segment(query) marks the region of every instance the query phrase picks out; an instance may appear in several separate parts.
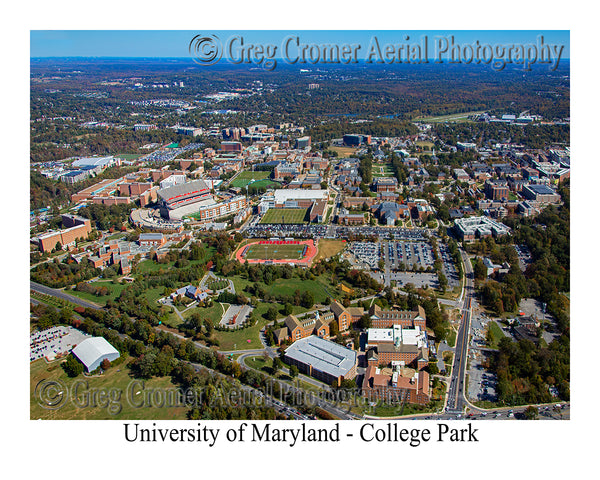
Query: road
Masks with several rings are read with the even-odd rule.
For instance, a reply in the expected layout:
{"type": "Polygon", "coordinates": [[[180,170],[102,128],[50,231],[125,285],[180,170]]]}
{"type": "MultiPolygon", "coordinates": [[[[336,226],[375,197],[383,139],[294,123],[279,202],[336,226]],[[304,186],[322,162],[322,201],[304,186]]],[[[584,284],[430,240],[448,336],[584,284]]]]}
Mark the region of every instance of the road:
{"type": "Polygon", "coordinates": [[[85,308],[90,308],[98,310],[102,308],[96,304],[84,300],[72,295],[70,295],[60,290],[55,289],[30,281],[30,289],[40,293],[53,296],[70,302],[85,308]]]}
{"type": "Polygon", "coordinates": [[[465,252],[461,249],[461,255],[463,262],[465,277],[465,282],[462,309],[462,318],[457,337],[450,384],[448,391],[446,407],[446,412],[453,413],[462,413],[465,407],[465,373],[468,357],[468,349],[471,318],[471,305],[474,292],[473,281],[473,272],[471,264],[465,252]]]}

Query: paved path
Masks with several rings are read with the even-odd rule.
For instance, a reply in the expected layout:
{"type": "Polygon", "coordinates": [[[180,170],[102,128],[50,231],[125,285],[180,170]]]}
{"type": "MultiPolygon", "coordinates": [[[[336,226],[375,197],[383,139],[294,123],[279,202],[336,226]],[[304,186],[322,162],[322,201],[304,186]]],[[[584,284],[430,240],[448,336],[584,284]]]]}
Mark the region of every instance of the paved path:
{"type": "Polygon", "coordinates": [[[103,308],[94,303],[81,299],[78,297],[68,294],[61,290],[55,289],[30,281],[30,289],[40,293],[53,296],[70,302],[85,308],[90,308],[98,310],[103,308]]]}

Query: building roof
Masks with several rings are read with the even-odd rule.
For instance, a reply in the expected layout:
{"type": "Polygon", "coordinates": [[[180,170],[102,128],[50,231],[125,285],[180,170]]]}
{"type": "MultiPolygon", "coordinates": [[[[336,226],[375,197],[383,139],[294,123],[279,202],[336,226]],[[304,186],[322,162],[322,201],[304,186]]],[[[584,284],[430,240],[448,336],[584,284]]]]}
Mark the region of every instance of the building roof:
{"type": "Polygon", "coordinates": [[[182,197],[194,193],[198,193],[204,191],[209,192],[209,188],[207,184],[201,179],[193,181],[176,185],[162,189],[157,191],[157,195],[162,199],[166,201],[172,200],[178,197],[182,197]]]}
{"type": "Polygon", "coordinates": [[[536,194],[541,195],[553,195],[557,193],[549,187],[545,185],[541,184],[532,184],[527,186],[528,189],[536,194]]]}
{"type": "Polygon", "coordinates": [[[344,376],[356,365],[357,353],[338,344],[313,335],[294,342],[285,352],[285,356],[307,365],[311,365],[313,369],[330,375],[335,377],[344,376]]]}
{"type": "Polygon", "coordinates": [[[78,167],[86,167],[93,166],[91,167],[100,166],[106,166],[110,164],[114,161],[114,156],[106,156],[104,157],[87,157],[76,160],[72,163],[73,166],[78,167]]]}
{"type": "Polygon", "coordinates": [[[86,367],[89,372],[89,367],[93,365],[97,360],[106,355],[119,354],[119,353],[107,340],[102,337],[92,337],[84,340],[73,349],[72,352],[86,367]]]}
{"type": "Polygon", "coordinates": [[[328,190],[314,189],[307,190],[305,189],[277,189],[273,194],[275,203],[279,204],[284,203],[288,200],[306,199],[313,200],[322,200],[327,199],[328,194],[328,190]]]}

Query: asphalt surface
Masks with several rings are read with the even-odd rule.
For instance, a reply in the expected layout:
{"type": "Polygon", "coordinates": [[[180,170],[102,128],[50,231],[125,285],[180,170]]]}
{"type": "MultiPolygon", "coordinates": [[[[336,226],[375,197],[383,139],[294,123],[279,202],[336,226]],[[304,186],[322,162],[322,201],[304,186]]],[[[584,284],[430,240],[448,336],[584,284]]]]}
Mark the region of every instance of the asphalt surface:
{"type": "Polygon", "coordinates": [[[60,290],[55,289],[30,281],[30,290],[49,295],[65,300],[85,308],[90,308],[98,310],[103,309],[96,304],[89,302],[72,295],[70,295],[60,290]]]}
{"type": "Polygon", "coordinates": [[[455,352],[451,376],[451,380],[447,398],[446,411],[452,413],[462,413],[465,407],[465,373],[468,356],[469,335],[471,318],[471,307],[473,292],[473,273],[471,264],[463,250],[461,250],[461,255],[463,260],[465,275],[464,297],[462,306],[463,314],[456,341],[455,352]]]}

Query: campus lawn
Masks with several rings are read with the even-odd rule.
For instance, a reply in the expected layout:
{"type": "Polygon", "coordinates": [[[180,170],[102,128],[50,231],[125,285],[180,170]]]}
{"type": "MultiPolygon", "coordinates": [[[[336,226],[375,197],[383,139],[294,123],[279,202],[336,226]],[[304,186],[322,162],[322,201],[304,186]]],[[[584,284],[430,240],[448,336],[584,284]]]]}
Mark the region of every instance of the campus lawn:
{"type": "Polygon", "coordinates": [[[214,326],[218,325],[222,317],[222,316],[229,306],[229,304],[214,301],[210,307],[206,307],[198,306],[190,308],[181,314],[187,320],[192,314],[197,313],[201,316],[202,319],[207,319],[211,320],[214,326]]]}
{"type": "Polygon", "coordinates": [[[254,349],[263,348],[259,338],[259,332],[266,322],[267,321],[260,321],[254,326],[243,329],[223,331],[214,331],[212,337],[217,339],[219,342],[219,350],[224,351],[235,350],[254,349]]]}
{"type": "Polygon", "coordinates": [[[149,273],[158,273],[161,269],[166,272],[170,267],[174,266],[175,262],[170,262],[162,264],[158,263],[153,260],[148,259],[142,261],[137,264],[136,269],[136,273],[140,274],[149,273]]]}
{"type": "Polygon", "coordinates": [[[352,147],[337,147],[331,146],[327,148],[336,152],[337,152],[339,158],[344,158],[350,157],[356,154],[357,149],[352,147]]]}
{"type": "Polygon", "coordinates": [[[260,221],[261,224],[300,224],[305,223],[305,218],[307,214],[307,209],[278,209],[273,208],[268,210],[260,221]]]}
{"type": "Polygon", "coordinates": [[[81,299],[96,303],[100,305],[105,305],[108,299],[114,300],[119,296],[126,285],[120,284],[121,283],[114,284],[110,281],[97,281],[90,284],[95,287],[107,287],[109,291],[109,294],[105,296],[97,296],[91,293],[74,290],[69,290],[65,292],[81,299]]]}
{"type": "MultiPolygon", "coordinates": [[[[143,408],[137,407],[144,398],[144,394],[134,394],[141,389],[141,383],[133,384],[135,380],[131,375],[126,363],[132,359],[127,357],[123,362],[108,369],[102,376],[92,377],[79,376],[75,378],[68,377],[60,365],[60,359],[49,364],[42,359],[38,360],[30,364],[30,419],[61,420],[79,419],[98,420],[112,419],[119,420],[130,420],[186,419],[187,407],[152,406],[143,408]],[[36,394],[36,386],[42,382],[56,381],[62,390],[65,397],[64,405],[57,409],[45,409],[39,403],[36,394]],[[120,404],[121,410],[114,415],[109,412],[107,406],[91,405],[91,395],[86,396],[90,399],[90,406],[84,408],[72,401],[74,388],[79,382],[80,386],[78,390],[79,405],[85,404],[86,393],[94,389],[98,391],[112,392],[116,410],[120,404]],[[133,396],[133,401],[129,400],[133,396]]],[[[172,383],[170,377],[163,377],[144,380],[144,387],[146,391],[157,388],[170,390],[173,396],[176,386],[172,383]]]]}
{"type": "MultiPolygon", "coordinates": [[[[274,281],[267,291],[272,295],[294,295],[296,290],[300,290],[300,292],[310,291],[314,294],[315,303],[323,303],[327,297],[326,286],[320,280],[302,280],[297,278],[285,279],[282,278],[274,281]]],[[[338,293],[337,289],[333,289],[329,286],[328,290],[331,295],[335,297],[338,293]]]]}

